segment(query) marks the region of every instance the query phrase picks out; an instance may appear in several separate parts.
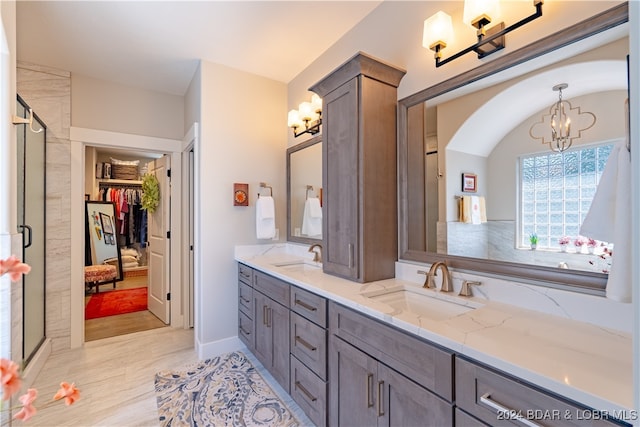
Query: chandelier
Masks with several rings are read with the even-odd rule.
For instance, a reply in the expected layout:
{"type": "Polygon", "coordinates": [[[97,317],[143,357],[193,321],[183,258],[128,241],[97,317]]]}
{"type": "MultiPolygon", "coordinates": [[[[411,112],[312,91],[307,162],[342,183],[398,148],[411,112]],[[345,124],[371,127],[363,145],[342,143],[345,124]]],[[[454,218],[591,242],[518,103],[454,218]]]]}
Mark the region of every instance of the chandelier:
{"type": "Polygon", "coordinates": [[[549,144],[552,151],[559,152],[563,152],[570,148],[574,140],[581,137],[581,132],[590,128],[595,124],[596,118],[594,114],[590,112],[582,112],[580,107],[573,107],[569,101],[563,100],[562,91],[568,88],[568,83],[561,83],[552,87],[553,91],[558,91],[558,101],[553,104],[549,110],[549,114],[542,116],[541,121],[534,123],[531,127],[529,132],[531,137],[535,139],[539,139],[543,144],[549,144]]]}

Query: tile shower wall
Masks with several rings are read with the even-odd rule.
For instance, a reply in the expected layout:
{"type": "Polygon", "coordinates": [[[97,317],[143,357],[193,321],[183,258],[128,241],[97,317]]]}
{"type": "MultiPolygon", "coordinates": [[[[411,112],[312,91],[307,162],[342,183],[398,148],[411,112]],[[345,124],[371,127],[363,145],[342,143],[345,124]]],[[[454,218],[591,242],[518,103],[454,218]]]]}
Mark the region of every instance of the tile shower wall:
{"type": "Polygon", "coordinates": [[[70,211],[70,172],[71,164],[69,131],[70,125],[71,80],[69,72],[32,64],[17,62],[17,92],[47,125],[46,156],[46,222],[47,226],[46,247],[46,336],[51,339],[53,352],[70,348],[70,294],[71,236],[70,211]]]}

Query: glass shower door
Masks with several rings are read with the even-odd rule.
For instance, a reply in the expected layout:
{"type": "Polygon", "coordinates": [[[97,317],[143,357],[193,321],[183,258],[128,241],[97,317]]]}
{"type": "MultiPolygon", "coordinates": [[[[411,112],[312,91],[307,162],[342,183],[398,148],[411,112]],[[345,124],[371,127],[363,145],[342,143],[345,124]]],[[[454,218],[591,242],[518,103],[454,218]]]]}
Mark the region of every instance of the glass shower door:
{"type": "MultiPolygon", "coordinates": [[[[23,234],[23,261],[31,266],[31,272],[23,277],[23,362],[28,363],[45,339],[45,145],[46,131],[45,126],[34,114],[33,125],[23,124],[17,126],[18,184],[18,231],[23,234]]],[[[30,116],[29,108],[18,96],[17,115],[26,119],[30,116]]]]}

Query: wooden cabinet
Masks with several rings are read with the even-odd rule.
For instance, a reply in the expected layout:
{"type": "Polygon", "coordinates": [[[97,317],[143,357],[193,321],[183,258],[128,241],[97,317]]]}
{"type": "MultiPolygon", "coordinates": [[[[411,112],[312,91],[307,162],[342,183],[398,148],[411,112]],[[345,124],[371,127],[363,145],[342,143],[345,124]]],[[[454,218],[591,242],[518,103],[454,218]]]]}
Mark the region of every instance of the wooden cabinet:
{"type": "Polygon", "coordinates": [[[451,404],[443,400],[419,385],[339,338],[332,335],[330,342],[330,424],[337,426],[352,426],[356,425],[379,426],[415,426],[419,425],[450,426],[453,422],[453,408],[451,404]]]}
{"type": "Polygon", "coordinates": [[[327,420],[327,299],[299,288],[292,286],[290,305],[292,311],[291,316],[291,395],[316,426],[326,426],[327,420]]]}
{"type": "Polygon", "coordinates": [[[323,231],[323,269],[327,273],[362,282],[366,282],[394,277],[397,254],[396,109],[397,101],[397,87],[406,71],[380,61],[363,53],[359,53],[309,89],[323,97],[323,231]]]}
{"type": "Polygon", "coordinates": [[[335,426],[366,425],[433,425],[444,426],[453,424],[453,388],[452,384],[453,354],[431,344],[427,343],[335,303],[329,302],[329,323],[331,335],[329,339],[329,387],[330,407],[329,414],[330,424],[335,426]]]}
{"type": "Polygon", "coordinates": [[[520,380],[473,362],[460,358],[456,358],[455,380],[456,392],[456,403],[461,410],[492,426],[528,425],[533,426],[604,426],[625,425],[611,420],[601,419],[603,416],[594,411],[550,394],[532,385],[527,384],[520,380]]]}
{"type": "Polygon", "coordinates": [[[238,335],[242,342],[252,351],[255,345],[255,338],[253,321],[254,317],[253,300],[253,289],[252,285],[253,271],[250,267],[242,264],[238,264],[238,335]]]}
{"type": "Polygon", "coordinates": [[[255,338],[253,352],[260,361],[287,392],[289,392],[290,367],[289,362],[289,353],[290,326],[288,302],[289,284],[259,272],[254,272],[254,287],[253,297],[255,338]]]}

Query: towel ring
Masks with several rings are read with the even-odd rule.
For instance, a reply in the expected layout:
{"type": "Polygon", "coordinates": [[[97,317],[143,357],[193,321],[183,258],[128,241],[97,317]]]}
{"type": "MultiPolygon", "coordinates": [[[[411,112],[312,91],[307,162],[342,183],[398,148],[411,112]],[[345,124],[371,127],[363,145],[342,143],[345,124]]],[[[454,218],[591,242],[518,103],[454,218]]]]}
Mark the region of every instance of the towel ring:
{"type": "MultiPolygon", "coordinates": [[[[273,197],[273,190],[271,186],[269,186],[264,182],[260,182],[260,188],[269,189],[270,191],[270,196],[273,197]]],[[[261,192],[259,190],[258,195],[259,198],[261,196],[261,192]]]]}
{"type": "Polygon", "coordinates": [[[309,195],[309,191],[313,191],[314,189],[314,187],[310,185],[307,185],[306,188],[306,195],[305,199],[307,199],[308,201],[309,195]]]}

